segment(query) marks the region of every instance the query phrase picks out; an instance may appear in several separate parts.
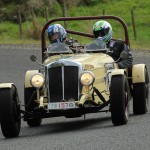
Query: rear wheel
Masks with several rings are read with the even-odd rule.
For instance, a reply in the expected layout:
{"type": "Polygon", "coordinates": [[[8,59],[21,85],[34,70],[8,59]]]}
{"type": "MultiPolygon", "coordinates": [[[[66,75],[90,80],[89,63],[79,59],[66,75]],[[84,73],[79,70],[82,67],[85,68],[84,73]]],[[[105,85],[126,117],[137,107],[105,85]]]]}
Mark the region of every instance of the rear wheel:
{"type": "Polygon", "coordinates": [[[127,123],[128,121],[129,114],[128,105],[129,105],[128,102],[128,85],[126,77],[124,75],[121,75],[117,76],[113,76],[111,80],[110,96],[111,104],[111,108],[110,106],[111,113],[112,123],[115,125],[122,125],[127,123]]]}
{"type": "Polygon", "coordinates": [[[134,114],[138,115],[139,114],[145,114],[148,110],[148,104],[149,88],[149,78],[147,69],[145,67],[145,82],[143,83],[137,83],[133,84],[133,110],[134,114]]]}
{"type": "MultiPolygon", "coordinates": [[[[37,102],[36,104],[34,101],[35,100],[37,95],[36,90],[37,89],[30,87],[32,88],[25,88],[24,90],[24,94],[25,98],[24,96],[25,109],[27,112],[31,112],[34,113],[34,108],[38,107],[37,106],[37,102]]],[[[40,126],[42,121],[42,119],[40,118],[29,118],[27,117],[26,121],[27,119],[27,124],[31,127],[40,126]]]]}
{"type": "Polygon", "coordinates": [[[12,88],[0,89],[0,115],[1,127],[3,135],[7,138],[16,137],[18,136],[20,132],[21,122],[20,105],[17,91],[15,87],[14,86],[10,87],[12,88]]]}
{"type": "Polygon", "coordinates": [[[31,127],[33,127],[40,126],[42,121],[42,119],[38,118],[36,119],[29,119],[27,120],[27,124],[31,127]]]}

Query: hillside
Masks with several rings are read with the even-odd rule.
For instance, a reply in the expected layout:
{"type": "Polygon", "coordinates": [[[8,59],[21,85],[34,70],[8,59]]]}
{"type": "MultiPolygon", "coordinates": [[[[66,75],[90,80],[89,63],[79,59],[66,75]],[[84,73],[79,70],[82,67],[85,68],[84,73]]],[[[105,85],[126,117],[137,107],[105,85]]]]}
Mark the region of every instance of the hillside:
{"type": "MultiPolygon", "coordinates": [[[[149,45],[150,35],[150,19],[149,15],[150,13],[150,9],[149,11],[150,5],[149,0],[98,0],[91,6],[73,6],[68,9],[67,14],[69,17],[72,16],[94,16],[101,15],[104,13],[106,15],[114,15],[122,18],[126,23],[128,27],[130,39],[131,47],[138,49],[150,49],[150,43],[149,45]],[[133,10],[135,22],[136,37],[135,38],[133,30],[132,21],[131,10],[133,10]]],[[[40,37],[40,31],[42,27],[45,23],[45,18],[42,17],[37,15],[36,17],[37,17],[35,21],[34,22],[30,19],[23,23],[22,26],[23,30],[22,41],[19,34],[19,28],[18,24],[16,24],[8,22],[1,22],[0,25],[0,43],[12,43],[16,42],[21,43],[24,41],[28,42],[30,39],[30,43],[38,43],[41,41],[37,40],[31,40],[34,38],[32,34],[36,33],[38,35],[35,35],[40,37]],[[35,27],[39,28],[35,32],[35,31],[35,27]]],[[[80,21],[82,22],[75,22],[67,23],[67,28],[72,29],[78,29],[78,31],[84,31],[92,33],[92,28],[94,21],[88,21],[87,23],[80,21]]],[[[62,17],[62,13],[61,8],[58,4],[54,4],[52,9],[54,13],[47,14],[49,18],[53,18],[62,17]]],[[[122,33],[120,26],[112,21],[110,21],[113,27],[113,33],[114,37],[119,38],[123,38],[119,36],[123,34],[122,33]]],[[[81,38],[81,42],[85,43],[88,42],[81,38]]],[[[9,6],[7,6],[7,8],[12,8],[9,6]]],[[[11,6],[13,5],[12,3],[11,6]]]]}

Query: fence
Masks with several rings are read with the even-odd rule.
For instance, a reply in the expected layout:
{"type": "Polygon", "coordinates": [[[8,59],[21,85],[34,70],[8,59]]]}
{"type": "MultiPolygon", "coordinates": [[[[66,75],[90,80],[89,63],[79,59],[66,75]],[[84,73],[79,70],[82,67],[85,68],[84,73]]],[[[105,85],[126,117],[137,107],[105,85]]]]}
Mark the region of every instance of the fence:
{"type": "MultiPolygon", "coordinates": [[[[134,11],[132,8],[131,13],[131,19],[133,31],[134,40],[138,39],[137,38],[137,33],[136,24],[136,20],[139,14],[136,12],[136,16],[134,11]]],[[[19,19],[18,17],[19,23],[19,31],[21,38],[23,33],[22,28],[22,23],[21,14],[20,7],[18,7],[18,13],[19,19]]],[[[45,14],[44,12],[45,16],[45,20],[48,21],[48,12],[46,7],[45,9],[45,14]]],[[[104,14],[105,16],[106,12],[103,8],[102,13],[103,16],[104,14]]],[[[65,23],[65,27],[67,27],[67,23],[65,21],[64,25],[65,23]]]]}

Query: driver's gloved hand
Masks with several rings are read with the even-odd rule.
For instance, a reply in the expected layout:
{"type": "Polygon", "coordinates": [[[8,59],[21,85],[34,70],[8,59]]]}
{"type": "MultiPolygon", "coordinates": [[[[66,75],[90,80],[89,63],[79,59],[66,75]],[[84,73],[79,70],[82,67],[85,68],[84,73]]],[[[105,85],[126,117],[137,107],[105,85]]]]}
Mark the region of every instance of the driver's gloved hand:
{"type": "Polygon", "coordinates": [[[67,39],[65,43],[66,44],[70,46],[74,45],[73,44],[73,39],[67,39]]]}
{"type": "Polygon", "coordinates": [[[79,46],[79,42],[76,40],[71,39],[67,39],[65,43],[66,44],[70,46],[77,47],[75,46],[79,46]]]}

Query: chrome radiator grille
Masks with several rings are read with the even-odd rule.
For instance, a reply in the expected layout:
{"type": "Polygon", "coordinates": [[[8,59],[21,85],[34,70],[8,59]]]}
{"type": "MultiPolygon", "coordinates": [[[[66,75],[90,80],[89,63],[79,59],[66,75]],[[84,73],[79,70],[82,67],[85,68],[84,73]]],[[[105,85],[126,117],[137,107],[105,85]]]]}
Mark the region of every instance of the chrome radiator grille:
{"type": "Polygon", "coordinates": [[[68,100],[72,98],[76,100],[78,100],[78,67],[76,66],[60,66],[56,67],[50,68],[48,70],[48,75],[49,85],[48,85],[50,97],[50,102],[59,102],[63,100],[68,100]]]}

